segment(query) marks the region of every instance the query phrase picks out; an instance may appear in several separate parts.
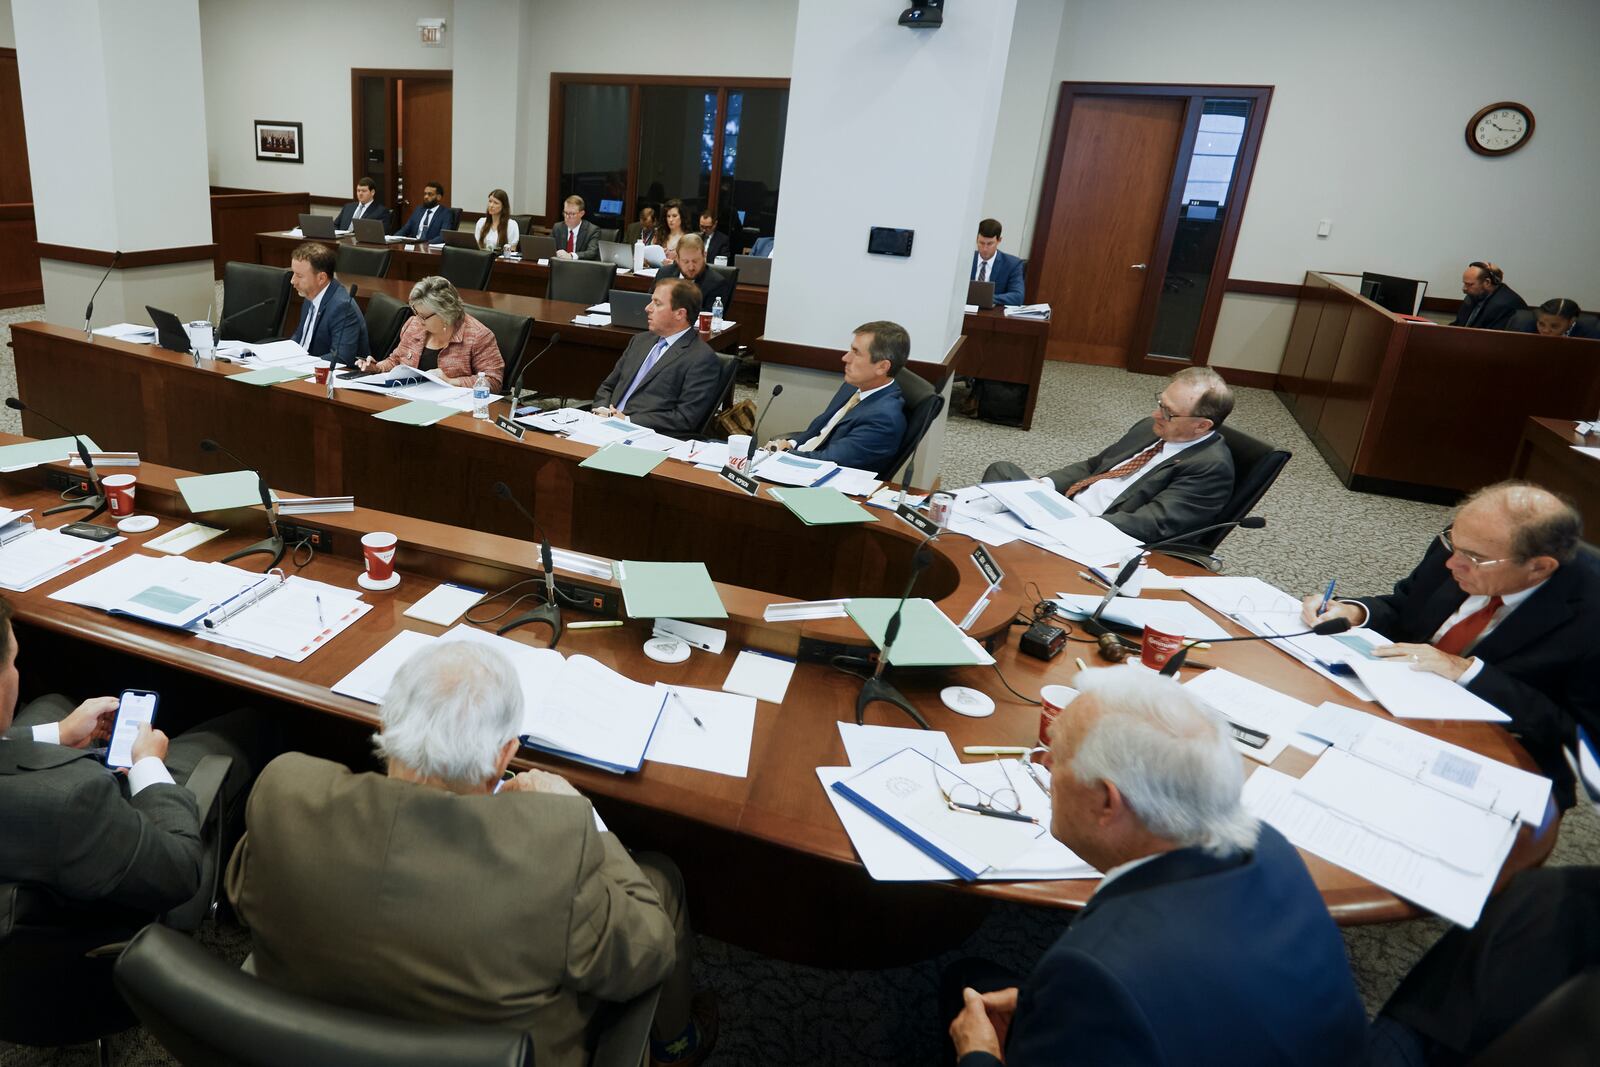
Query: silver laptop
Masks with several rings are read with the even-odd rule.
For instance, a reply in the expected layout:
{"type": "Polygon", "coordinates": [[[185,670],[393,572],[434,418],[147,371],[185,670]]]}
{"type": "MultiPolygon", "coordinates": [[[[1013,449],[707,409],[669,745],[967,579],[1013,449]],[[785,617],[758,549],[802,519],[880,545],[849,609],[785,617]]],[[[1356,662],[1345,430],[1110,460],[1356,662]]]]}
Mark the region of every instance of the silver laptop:
{"type": "Polygon", "coordinates": [[[966,304],[975,305],[981,309],[988,309],[993,307],[995,303],[994,295],[995,285],[993,281],[980,281],[974,280],[969,282],[966,300],[966,304]]]}
{"type": "Polygon", "coordinates": [[[633,245],[602,240],[598,242],[600,262],[610,262],[625,270],[631,270],[633,266],[633,245]]]}
{"type": "Polygon", "coordinates": [[[334,239],[336,235],[335,228],[335,218],[331,216],[315,214],[299,214],[299,227],[304,238],[315,238],[334,239]]]}
{"type": "Polygon", "coordinates": [[[652,296],[651,292],[637,292],[612,288],[609,293],[612,325],[629,329],[644,330],[648,328],[645,310],[652,296]]]}
{"type": "Polygon", "coordinates": [[[556,250],[556,242],[549,236],[530,235],[521,237],[519,244],[519,248],[523,257],[534,260],[551,258],[556,250]]]}
{"type": "Polygon", "coordinates": [[[363,218],[353,220],[352,225],[355,237],[358,242],[382,245],[386,243],[386,233],[385,224],[382,220],[363,218]]]}
{"type": "Polygon", "coordinates": [[[470,249],[476,250],[478,246],[476,237],[474,233],[462,230],[443,230],[440,235],[440,239],[445,246],[470,249]]]}
{"type": "Polygon", "coordinates": [[[769,286],[773,260],[769,257],[745,255],[734,255],[733,266],[739,270],[739,280],[741,284],[769,286]]]}

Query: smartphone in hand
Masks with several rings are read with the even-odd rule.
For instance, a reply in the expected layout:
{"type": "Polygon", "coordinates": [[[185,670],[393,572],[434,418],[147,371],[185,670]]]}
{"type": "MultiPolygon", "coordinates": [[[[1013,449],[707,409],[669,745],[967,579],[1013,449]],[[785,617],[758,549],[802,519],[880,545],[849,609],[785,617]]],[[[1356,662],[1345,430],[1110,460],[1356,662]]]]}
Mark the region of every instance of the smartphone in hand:
{"type": "Polygon", "coordinates": [[[119,706],[113,727],[106,762],[107,767],[124,769],[133,765],[132,747],[138,736],[140,723],[153,723],[158,702],[158,694],[149,691],[127,690],[121,694],[119,706]]]}

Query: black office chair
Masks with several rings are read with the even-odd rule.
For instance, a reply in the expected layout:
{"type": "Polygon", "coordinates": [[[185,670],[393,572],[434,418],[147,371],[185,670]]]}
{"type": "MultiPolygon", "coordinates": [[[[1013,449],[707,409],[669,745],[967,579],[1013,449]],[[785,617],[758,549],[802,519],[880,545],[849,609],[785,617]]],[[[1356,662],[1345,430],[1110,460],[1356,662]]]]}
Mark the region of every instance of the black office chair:
{"type": "Polygon", "coordinates": [[[374,293],[369,298],[365,313],[371,358],[381,360],[387,358],[396,345],[405,322],[413,313],[409,305],[384,293],[374,293]]]}
{"type": "Polygon", "coordinates": [[[642,232],[642,223],[635,221],[626,225],[623,229],[623,242],[631,245],[638,241],[642,232]]]}
{"type": "Polygon", "coordinates": [[[1527,1067],[1530,1063],[1543,1067],[1587,1067],[1595,1062],[1596,1050],[1600,1048],[1600,968],[1595,968],[1573,977],[1547,996],[1514,1026],[1508,1030],[1471,1061],[1472,1067],[1527,1067]]]}
{"type": "Polygon", "coordinates": [[[424,1024],[396,1020],[326,1004],[278,990],[215,957],[190,940],[154,924],[137,933],[114,964],[115,985],[145,1027],[180,1064],[214,1067],[407,1067],[532,1067],[533,1041],[525,1032],[493,1026],[424,1024]]]}
{"type": "Polygon", "coordinates": [[[1023,273],[1024,285],[1024,302],[1027,302],[1027,290],[1030,284],[1027,271],[1029,261],[1024,257],[1020,262],[1021,269],[1023,273]]]}
{"type": "Polygon", "coordinates": [[[600,228],[598,231],[598,240],[616,243],[619,241],[621,231],[617,228],[600,228]]]}
{"type": "Polygon", "coordinates": [[[528,236],[532,234],[535,216],[531,214],[513,214],[509,217],[516,224],[520,236],[528,236]]]}
{"type": "Polygon", "coordinates": [[[509,389],[520,366],[531,332],[533,321],[530,317],[479,306],[464,305],[464,309],[490,329],[495,336],[506,370],[502,388],[509,389]]]}
{"type": "Polygon", "coordinates": [[[716,416],[731,403],[735,381],[742,361],[737,355],[716,353],[719,366],[719,377],[716,398],[697,431],[699,436],[709,435],[716,416]]]}
{"type": "Polygon", "coordinates": [[[487,289],[495,258],[495,253],[488,251],[447,246],[441,250],[439,274],[461,290],[483,291],[487,289]]]}
{"type": "Polygon", "coordinates": [[[291,275],[287,269],[250,263],[231,261],[225,265],[222,316],[219,322],[219,339],[261,343],[282,338],[291,293],[291,275]]]}
{"type": "MultiPolygon", "coordinates": [[[[1293,454],[1273,446],[1225,424],[1219,431],[1233,456],[1235,471],[1234,490],[1225,508],[1216,518],[1215,522],[1229,522],[1246,517],[1265,495],[1293,454]]],[[[1163,553],[1179,557],[1217,571],[1222,564],[1215,554],[1217,548],[1232,528],[1212,532],[1160,549],[1163,553]]]]}
{"type": "Polygon", "coordinates": [[[902,392],[906,426],[899,449],[892,461],[876,472],[879,479],[890,480],[899,474],[922,440],[944,406],[943,384],[936,386],[918,374],[904,367],[894,377],[902,392]]]}
{"type": "Polygon", "coordinates": [[[446,228],[454,230],[460,228],[461,216],[463,208],[457,207],[450,207],[446,209],[449,213],[449,220],[446,228]]]}
{"type": "Polygon", "coordinates": [[[551,259],[548,277],[546,299],[578,302],[587,306],[606,301],[613,284],[617,268],[614,263],[582,260],[551,259]]]}
{"type": "Polygon", "coordinates": [[[372,276],[382,278],[387,276],[392,257],[390,249],[341,244],[336,251],[336,273],[372,276]]]}
{"type": "Polygon", "coordinates": [[[1514,312],[1508,320],[1504,329],[1509,332],[1517,332],[1534,333],[1537,329],[1536,309],[1525,307],[1514,312]]]}
{"type": "MultiPolygon", "coordinates": [[[[739,268],[734,266],[720,266],[713,264],[708,264],[706,270],[716,275],[727,279],[730,291],[734,290],[738,284],[739,268]]],[[[731,304],[731,299],[727,302],[731,304]]],[[[725,306],[724,311],[728,311],[725,306]]]]}

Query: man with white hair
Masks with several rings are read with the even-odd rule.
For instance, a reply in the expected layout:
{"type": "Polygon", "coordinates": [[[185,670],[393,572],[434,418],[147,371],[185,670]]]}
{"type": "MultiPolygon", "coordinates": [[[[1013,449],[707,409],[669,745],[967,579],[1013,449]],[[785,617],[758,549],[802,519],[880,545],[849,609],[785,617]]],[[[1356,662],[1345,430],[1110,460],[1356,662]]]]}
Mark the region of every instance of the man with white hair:
{"type": "Polygon", "coordinates": [[[375,744],[388,774],[354,773],[342,765],[293,752],[267,766],[247,809],[248,831],[228,866],[228,896],[252,931],[254,970],[267,983],[321,1000],[406,1019],[503,1025],[531,1032],[539,1064],[584,1064],[593,1041],[592,1025],[602,1002],[622,1002],[662,983],[653,1033],[652,1063],[694,1064],[708,1055],[715,1040],[714,1000],[691,994],[692,951],[680,876],[665,856],[631,856],[603,826],[588,800],[558,775],[532,770],[501,781],[517,747],[524,698],[513,664],[496,648],[466,641],[436,643],[411,658],[397,673],[385,697],[375,744]]]}
{"type": "Polygon", "coordinates": [[[1339,934],[1297,852],[1281,835],[1243,811],[1240,800],[1244,769],[1220,718],[1175,682],[1132,665],[1081,672],[1075,680],[1081,694],[1053,724],[1051,752],[1052,834],[1105,874],[1088,904],[1022,983],[985,961],[964,961],[947,972],[947,989],[961,991],[960,1009],[949,1029],[960,1067],[1084,1064],[1245,1064],[1344,1065],[1360,1061],[1366,1024],[1339,934]]]}

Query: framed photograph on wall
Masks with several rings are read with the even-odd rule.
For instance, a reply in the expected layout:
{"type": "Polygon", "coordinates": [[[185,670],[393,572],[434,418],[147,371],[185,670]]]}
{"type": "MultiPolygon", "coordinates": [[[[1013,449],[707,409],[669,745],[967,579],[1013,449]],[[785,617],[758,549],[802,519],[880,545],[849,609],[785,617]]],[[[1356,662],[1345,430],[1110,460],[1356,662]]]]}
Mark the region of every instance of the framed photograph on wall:
{"type": "Polygon", "coordinates": [[[256,120],[254,124],[256,152],[255,159],[303,163],[302,124],[298,122],[286,122],[263,120],[256,120]]]}

